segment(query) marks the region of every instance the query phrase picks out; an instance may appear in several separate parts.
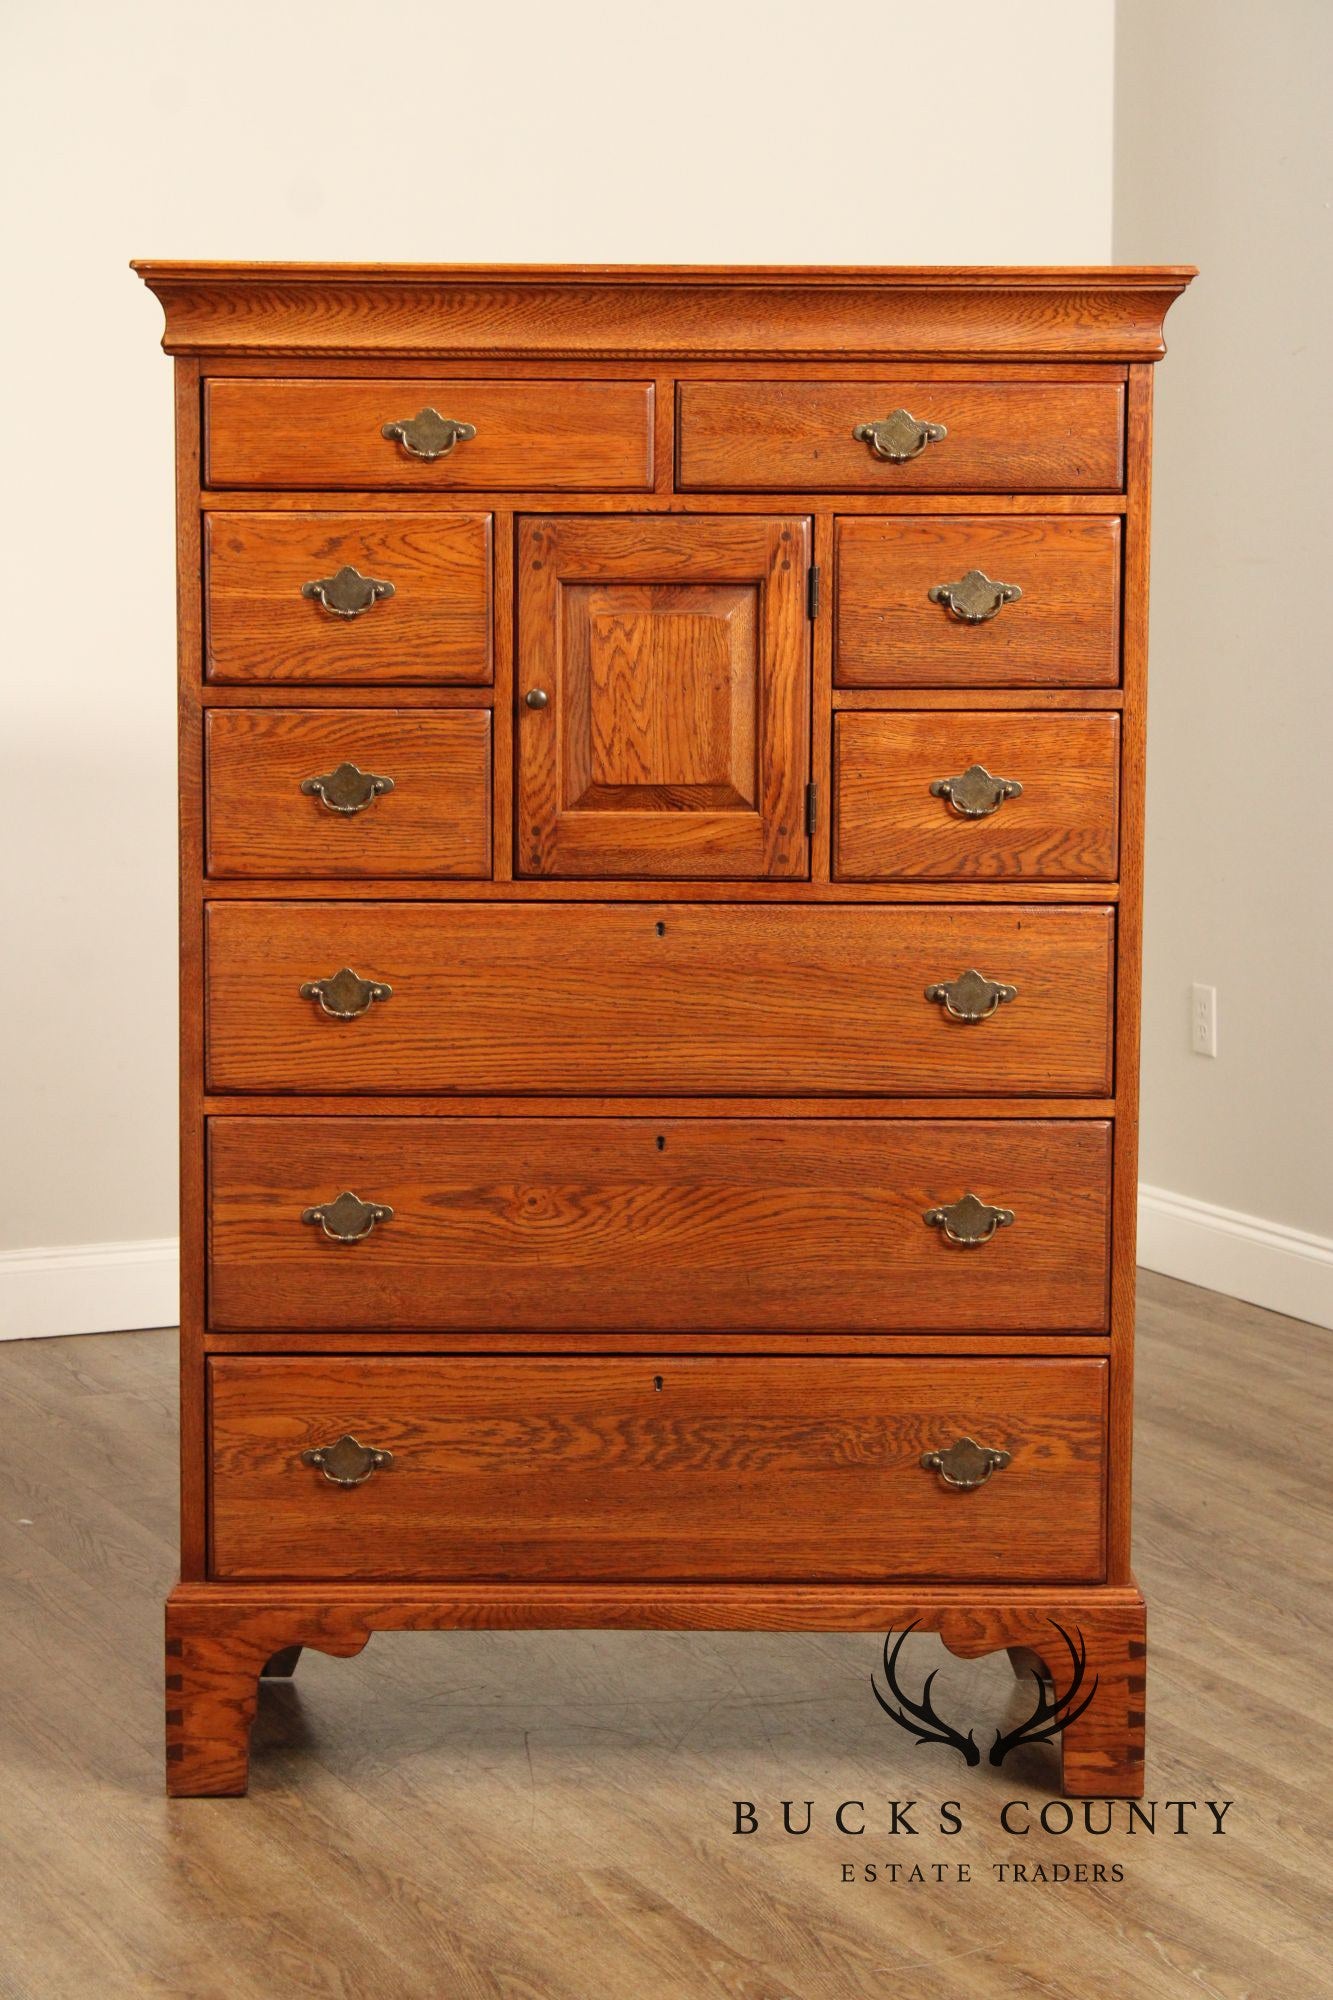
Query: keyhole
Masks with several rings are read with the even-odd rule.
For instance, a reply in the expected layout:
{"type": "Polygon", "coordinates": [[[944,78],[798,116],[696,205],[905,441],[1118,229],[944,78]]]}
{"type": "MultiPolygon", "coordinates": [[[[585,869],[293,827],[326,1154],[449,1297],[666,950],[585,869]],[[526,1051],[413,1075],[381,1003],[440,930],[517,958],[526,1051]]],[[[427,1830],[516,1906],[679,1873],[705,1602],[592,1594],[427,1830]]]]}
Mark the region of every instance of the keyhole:
{"type": "Polygon", "coordinates": [[[665,1150],[666,1141],[664,1135],[657,1135],[655,1142],[657,1150],[660,1152],[665,1150]]]}
{"type": "Polygon", "coordinates": [[[666,926],[664,921],[658,921],[655,925],[656,934],[660,937],[665,935],[666,931],[666,926]]]}
{"type": "Polygon", "coordinates": [[[654,1375],[653,1380],[653,1387],[655,1391],[662,1391],[664,1384],[664,1378],[660,1375],[654,1375]]]}

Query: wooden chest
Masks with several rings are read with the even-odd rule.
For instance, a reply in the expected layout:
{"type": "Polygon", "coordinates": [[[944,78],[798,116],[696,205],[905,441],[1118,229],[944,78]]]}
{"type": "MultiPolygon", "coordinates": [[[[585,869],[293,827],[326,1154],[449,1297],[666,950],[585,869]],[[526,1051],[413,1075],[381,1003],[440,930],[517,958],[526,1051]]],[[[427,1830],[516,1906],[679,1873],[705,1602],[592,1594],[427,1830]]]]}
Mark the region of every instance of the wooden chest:
{"type": "Polygon", "coordinates": [[[145,263],[176,365],[182,816],[182,1577],[168,1604],[168,1783],[177,1794],[242,1792],[259,1677],[291,1671],[302,1645],[348,1655],[376,1629],[489,1625],[933,1629],[959,1654],[1003,1648],[1050,1679],[1046,1735],[1062,1722],[1065,1790],[1111,1796],[1142,1790],[1145,1634],[1128,1548],[1151,372],[1165,311],[1190,272],[226,266],[145,263]]]}

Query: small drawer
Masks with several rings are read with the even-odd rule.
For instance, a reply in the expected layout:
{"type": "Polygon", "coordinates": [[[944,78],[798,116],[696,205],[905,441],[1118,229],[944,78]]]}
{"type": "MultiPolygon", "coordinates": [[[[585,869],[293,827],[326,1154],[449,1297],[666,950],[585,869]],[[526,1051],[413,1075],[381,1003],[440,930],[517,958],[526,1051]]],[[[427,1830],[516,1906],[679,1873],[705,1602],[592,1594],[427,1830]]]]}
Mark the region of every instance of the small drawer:
{"type": "Polygon", "coordinates": [[[668,1354],[640,1358],[450,1357],[327,1359],[213,1357],[209,1364],[212,1572],[217,1578],[574,1580],[1094,1580],[1103,1574],[1107,1365],[1098,1359],[686,1358],[668,1354]],[[982,1453],[957,1450],[970,1437],[982,1453]]]}
{"type": "Polygon", "coordinates": [[[478,684],[492,681],[491,612],[491,520],[486,513],[210,513],[205,519],[206,679],[220,684],[478,684]]]}
{"type": "Polygon", "coordinates": [[[1120,521],[1115,516],[842,518],[836,525],[835,618],[835,683],[842,687],[1109,687],[1119,683],[1120,521]]]}
{"type": "Polygon", "coordinates": [[[843,711],[834,717],[834,872],[837,880],[1114,881],[1117,872],[1120,721],[1115,713],[843,711]]]}
{"type": "Polygon", "coordinates": [[[491,716],[486,710],[400,713],[386,709],[211,709],[206,718],[208,872],[214,877],[383,877],[476,878],[491,872],[491,716]]]}
{"type": "Polygon", "coordinates": [[[681,383],[678,392],[679,484],[683,489],[858,492],[1045,491],[1119,491],[1123,483],[1124,385],[1114,381],[1073,383],[987,383],[970,380],[811,382],[741,381],[681,383]]]}
{"type": "MultiPolygon", "coordinates": [[[[304,1116],[299,1113],[209,1120],[209,1312],[216,1330],[347,1334],[717,1332],[1032,1334],[1104,1331],[1108,1318],[1110,1127],[1108,1120],[534,1116],[304,1116]]],[[[473,1009],[476,1036],[492,1033],[481,1009],[473,1009]]]]}
{"type": "Polygon", "coordinates": [[[213,1090],[590,1095],[1104,1095],[1111,1084],[1113,916],[1109,908],[1012,905],[784,908],[672,904],[581,905],[339,901],[227,901],[208,905],[207,1075],[213,1090]],[[385,1005],[371,999],[354,1020],[333,1018],[302,989],[343,969],[393,992],[385,1005]],[[1001,997],[945,995],[974,968],[1001,990],[1001,997]],[[989,1007],[984,1019],[956,1018],[989,1007]]]}
{"type": "Polygon", "coordinates": [[[472,380],[432,378],[407,380],[215,378],[205,386],[206,484],[237,488],[465,490],[643,490],[652,486],[653,384],[631,381],[472,380]]]}

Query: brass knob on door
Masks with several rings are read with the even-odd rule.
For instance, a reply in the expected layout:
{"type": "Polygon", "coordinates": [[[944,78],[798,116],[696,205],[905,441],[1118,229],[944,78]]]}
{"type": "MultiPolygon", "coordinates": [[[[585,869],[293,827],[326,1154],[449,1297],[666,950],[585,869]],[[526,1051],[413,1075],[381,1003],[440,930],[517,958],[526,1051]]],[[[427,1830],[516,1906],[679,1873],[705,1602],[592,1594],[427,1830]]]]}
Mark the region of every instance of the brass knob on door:
{"type": "Polygon", "coordinates": [[[943,1484],[959,1490],[972,1490],[984,1484],[994,1472],[1004,1470],[1011,1462],[1011,1454],[1003,1449],[984,1446],[965,1435],[946,1448],[925,1452],[919,1462],[924,1469],[937,1471],[943,1484]]]}
{"type": "Polygon", "coordinates": [[[983,570],[971,569],[957,582],[933,586],[926,592],[930,601],[943,607],[962,623],[977,624],[994,619],[1004,606],[1020,599],[1023,593],[1020,585],[998,582],[989,578],[983,570]]]}
{"type": "Polygon", "coordinates": [[[363,575],[352,565],[344,565],[332,576],[303,583],[300,594],[303,598],[319,602],[325,611],[338,618],[352,619],[370,610],[378,603],[395,595],[394,583],[363,575]]]}
{"type": "Polygon", "coordinates": [[[411,419],[387,422],[381,428],[381,434],[386,440],[398,442],[405,453],[423,461],[432,462],[451,453],[459,443],[474,439],[477,433],[475,425],[443,417],[432,407],[426,406],[411,419]]]}
{"type": "Polygon", "coordinates": [[[883,419],[859,423],[853,430],[854,439],[867,443],[876,458],[892,463],[903,463],[919,455],[929,444],[944,440],[948,435],[946,425],[919,419],[900,406],[883,419]]]}
{"type": "Polygon", "coordinates": [[[393,988],[386,983],[366,980],[357,975],[350,967],[344,966],[330,978],[304,982],[299,989],[300,997],[316,1001],[324,1015],[343,1020],[353,1019],[367,1012],[373,1003],[386,1001],[392,994],[393,988]]]}
{"type": "Polygon", "coordinates": [[[1012,1225],[1015,1219],[1014,1211],[986,1203],[969,1191],[960,1199],[950,1204],[929,1209],[923,1213],[923,1221],[929,1226],[941,1228],[948,1242],[963,1247],[978,1247],[991,1239],[998,1229],[1012,1225]]]}
{"type": "Polygon", "coordinates": [[[549,702],[549,697],[546,691],[535,688],[528,691],[524,697],[526,705],[532,709],[538,710],[546,708],[549,702]]]}
{"type": "Polygon", "coordinates": [[[390,1205],[364,1202],[352,1192],[344,1190],[335,1200],[305,1209],[301,1216],[301,1223],[320,1226],[325,1236],[336,1242],[351,1243],[361,1241],[369,1235],[377,1223],[393,1221],[395,1211],[390,1205]]]}
{"type": "Polygon", "coordinates": [[[375,1471],[393,1464],[392,1451],[363,1445],[350,1434],[343,1434],[333,1445],[317,1447],[303,1451],[300,1456],[303,1464],[320,1470],[329,1482],[344,1487],[352,1487],[366,1482],[375,1471]]]}
{"type": "Polygon", "coordinates": [[[931,984],[925,990],[924,997],[943,1006],[945,1012],[951,1019],[967,1024],[978,1024],[993,1015],[1000,1005],[1016,998],[1018,989],[1014,986],[991,980],[974,968],[966,971],[955,980],[931,984]]]}

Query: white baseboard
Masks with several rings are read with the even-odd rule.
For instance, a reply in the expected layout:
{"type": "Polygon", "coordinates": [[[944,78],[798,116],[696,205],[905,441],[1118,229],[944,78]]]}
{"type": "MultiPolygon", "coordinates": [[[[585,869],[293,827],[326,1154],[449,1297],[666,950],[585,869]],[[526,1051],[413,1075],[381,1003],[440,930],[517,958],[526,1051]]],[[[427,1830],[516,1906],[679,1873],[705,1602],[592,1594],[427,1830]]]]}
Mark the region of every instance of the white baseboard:
{"type": "MultiPolygon", "coordinates": [[[[1145,1184],[1139,1191],[1138,1258],[1146,1268],[1298,1318],[1333,1329],[1333,1241],[1145,1184]]],[[[0,1252],[0,1340],[152,1328],[176,1324],[178,1308],[178,1244],[173,1238],[0,1252]]]]}
{"type": "Polygon", "coordinates": [[[1288,1316],[1333,1329],[1333,1240],[1141,1183],[1138,1208],[1138,1262],[1148,1269],[1253,1303],[1288,1316]]]}
{"type": "Polygon", "coordinates": [[[84,1244],[0,1252],[0,1340],[144,1329],[175,1325],[178,1316],[179,1256],[176,1238],[84,1244]]]}

